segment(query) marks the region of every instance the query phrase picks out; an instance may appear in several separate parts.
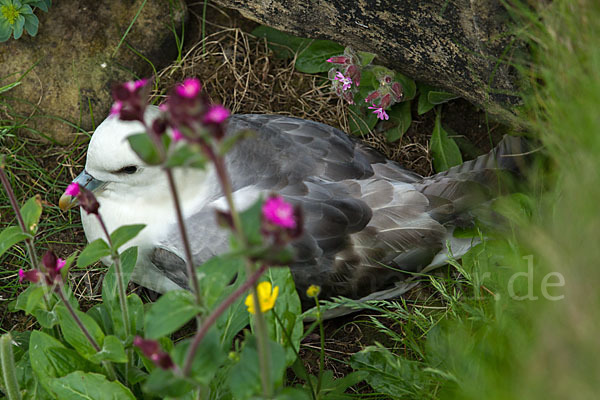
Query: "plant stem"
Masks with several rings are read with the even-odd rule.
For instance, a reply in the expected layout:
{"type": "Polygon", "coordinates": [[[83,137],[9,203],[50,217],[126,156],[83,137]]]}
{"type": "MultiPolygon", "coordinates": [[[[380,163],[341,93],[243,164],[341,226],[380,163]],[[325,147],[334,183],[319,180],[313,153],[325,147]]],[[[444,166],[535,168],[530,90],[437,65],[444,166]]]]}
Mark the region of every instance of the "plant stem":
{"type": "Polygon", "coordinates": [[[12,348],[12,338],[9,332],[0,337],[0,358],[4,382],[4,388],[8,400],[21,400],[21,395],[17,379],[13,353],[12,348]]]}
{"type": "Polygon", "coordinates": [[[67,299],[64,291],[62,282],[57,285],[56,292],[59,297],[78,326],[81,330],[96,352],[101,351],[101,348],[89,332],[67,299]]]}
{"type": "Polygon", "coordinates": [[[317,316],[319,324],[321,349],[320,352],[320,360],[318,377],[317,386],[317,394],[321,391],[322,379],[324,368],[324,355],[325,339],[323,321],[319,301],[316,296],[315,299],[317,310],[317,316]]]}
{"type": "Polygon", "coordinates": [[[165,168],[165,172],[167,176],[170,190],[173,198],[173,202],[175,206],[177,220],[181,238],[183,243],[188,277],[191,282],[192,289],[196,298],[196,303],[201,306],[202,302],[202,299],[196,271],[194,267],[190,243],[185,226],[182,210],[172,171],[170,168],[165,168]]]}
{"type": "Polygon", "coordinates": [[[118,249],[113,248],[111,237],[105,224],[99,212],[96,216],[107,238],[108,243],[111,249],[112,257],[115,267],[115,273],[117,277],[117,283],[119,294],[119,299],[123,320],[126,339],[131,335],[130,326],[128,305],[127,303],[126,292],[123,280],[120,262],[120,257],[118,253],[118,249]]]}
{"type": "Polygon", "coordinates": [[[262,265],[259,269],[250,276],[248,278],[242,285],[233,292],[212,312],[200,327],[193,339],[188,351],[184,364],[183,373],[185,377],[189,375],[195,354],[200,343],[207,333],[210,328],[220,316],[234,301],[254,285],[267,268],[267,265],[262,265]]]}
{"type": "MultiPolygon", "coordinates": [[[[259,356],[260,371],[263,393],[267,399],[272,397],[270,379],[270,370],[269,355],[267,347],[268,341],[266,323],[263,313],[261,309],[256,285],[256,281],[252,286],[252,297],[253,299],[255,312],[256,332],[259,356]]],[[[247,270],[251,270],[251,261],[247,260],[247,270]]]]}
{"type": "MultiPolygon", "coordinates": [[[[30,235],[29,229],[25,225],[24,221],[22,217],[18,203],[7,176],[4,170],[5,166],[4,161],[4,157],[0,161],[0,180],[9,198],[9,200],[14,211],[19,225],[24,233],[30,235]]],[[[38,265],[38,262],[32,238],[28,237],[25,241],[29,256],[31,265],[33,269],[37,269],[38,265]]]]}

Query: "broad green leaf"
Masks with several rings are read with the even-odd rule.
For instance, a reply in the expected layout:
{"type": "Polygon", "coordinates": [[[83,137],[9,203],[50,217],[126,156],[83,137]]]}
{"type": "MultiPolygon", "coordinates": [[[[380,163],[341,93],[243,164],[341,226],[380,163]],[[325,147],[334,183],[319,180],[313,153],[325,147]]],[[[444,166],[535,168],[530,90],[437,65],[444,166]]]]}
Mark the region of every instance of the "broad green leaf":
{"type": "Polygon", "coordinates": [[[128,136],[127,139],[132,149],[138,156],[143,162],[149,165],[159,165],[162,161],[160,154],[154,143],[147,133],[141,133],[128,136]]]}
{"type": "Polygon", "coordinates": [[[145,316],[145,328],[146,338],[153,339],[157,339],[162,336],[168,335],[177,330],[196,316],[200,311],[199,307],[195,304],[195,299],[193,294],[186,290],[175,290],[166,293],[153,303],[145,316]]]}
{"type": "Polygon", "coordinates": [[[100,238],[88,244],[80,254],[77,260],[77,267],[84,268],[96,262],[102,258],[110,255],[111,253],[110,249],[108,245],[103,239],[100,238]]]}
{"type": "Polygon", "coordinates": [[[436,172],[441,172],[462,163],[462,157],[459,149],[456,143],[449,137],[442,127],[441,122],[441,115],[439,112],[436,118],[435,125],[430,144],[433,157],[433,162],[436,172]]]}
{"type": "Polygon", "coordinates": [[[361,67],[364,67],[368,65],[372,62],[376,55],[377,54],[366,52],[360,51],[359,50],[358,55],[360,59],[361,67]]]}
{"type": "Polygon", "coordinates": [[[267,26],[260,26],[252,31],[252,35],[259,37],[264,37],[268,42],[270,47],[275,53],[276,57],[281,58],[292,58],[294,54],[302,50],[311,43],[311,39],[301,38],[294,36],[267,26]]]}
{"type": "Polygon", "coordinates": [[[230,292],[227,288],[231,288],[230,284],[235,276],[244,266],[245,262],[243,258],[239,257],[234,257],[233,256],[216,256],[208,260],[201,266],[197,268],[197,273],[200,290],[203,296],[205,307],[212,308],[220,303],[217,300],[221,299],[224,292],[230,292]]]}
{"type": "MultiPolygon", "coordinates": [[[[259,362],[256,339],[253,335],[248,335],[245,339],[239,362],[231,368],[227,383],[235,399],[247,399],[261,394],[261,379],[259,373],[259,362]]],[[[269,370],[270,376],[270,380],[276,388],[282,385],[286,366],[286,359],[285,352],[281,345],[268,339],[269,370]]]]}
{"type": "Polygon", "coordinates": [[[326,61],[330,57],[339,55],[343,53],[344,47],[335,42],[327,40],[315,40],[307,47],[299,53],[296,60],[295,67],[298,71],[306,73],[316,73],[325,72],[332,68],[332,65],[326,61]]]}
{"type": "Polygon", "coordinates": [[[136,333],[142,335],[144,327],[144,316],[145,312],[144,305],[140,297],[137,294],[133,293],[128,296],[129,313],[131,328],[131,332],[136,333]]]}
{"type": "Polygon", "coordinates": [[[207,160],[205,156],[199,151],[194,149],[193,144],[187,144],[177,145],[168,157],[165,165],[170,168],[177,167],[197,168],[202,169],[205,167],[207,160]]]}
{"type": "Polygon", "coordinates": [[[425,84],[419,83],[419,96],[417,110],[419,116],[431,110],[435,106],[429,101],[428,96],[429,92],[433,90],[434,88],[430,86],[425,84]]]}
{"type": "MultiPolygon", "coordinates": [[[[214,325],[208,332],[199,345],[193,361],[191,377],[198,383],[202,385],[209,385],[211,381],[220,367],[227,359],[227,354],[221,346],[219,334],[214,325]]],[[[172,353],[174,362],[178,365],[184,365],[188,350],[191,340],[186,340],[176,345],[172,353]]]]}
{"type": "Polygon", "coordinates": [[[104,375],[92,373],[85,373],[80,371],[76,371],[64,377],[52,381],[51,386],[52,390],[60,400],[135,400],[135,397],[130,390],[117,381],[108,381],[104,375]]]}
{"type": "Polygon", "coordinates": [[[428,98],[429,102],[435,105],[437,105],[445,103],[449,101],[461,97],[454,94],[448,92],[442,91],[430,91],[428,94],[428,98]]]}
{"type": "Polygon", "coordinates": [[[242,223],[242,227],[249,244],[256,246],[261,245],[263,241],[262,235],[260,231],[261,222],[262,205],[264,201],[261,197],[261,199],[257,200],[254,204],[239,214],[242,223]]]}
{"type": "Polygon", "coordinates": [[[415,97],[416,93],[416,85],[414,80],[400,73],[396,72],[394,76],[395,80],[401,83],[403,92],[403,96],[402,100],[405,101],[411,100],[415,97]]]}
{"type": "Polygon", "coordinates": [[[286,351],[286,360],[288,366],[292,364],[296,358],[294,350],[299,351],[300,343],[303,332],[303,323],[302,319],[298,317],[302,312],[300,299],[296,290],[293,278],[288,267],[282,268],[270,268],[265,274],[263,279],[271,282],[273,288],[279,286],[279,293],[273,311],[265,312],[265,317],[270,338],[277,343],[282,344],[286,351]],[[281,319],[283,326],[277,320],[275,313],[281,319]]]}
{"type": "Polygon", "coordinates": [[[23,232],[20,227],[16,226],[12,226],[3,230],[0,234],[0,257],[5,252],[11,247],[16,244],[26,239],[31,237],[31,236],[23,232]]]}
{"type": "Polygon", "coordinates": [[[412,122],[411,105],[411,101],[406,101],[401,103],[393,105],[388,113],[390,118],[397,126],[391,129],[385,130],[385,136],[389,142],[394,142],[402,138],[403,134],[408,130],[412,122]]]}
{"type": "Polygon", "coordinates": [[[58,324],[58,316],[55,310],[49,311],[41,309],[36,309],[31,313],[36,319],[37,321],[43,328],[50,329],[58,324]]]}
{"type": "Polygon", "coordinates": [[[31,366],[34,372],[42,384],[49,389],[48,383],[54,379],[59,378],[77,370],[88,371],[94,367],[79,355],[73,349],[68,349],[59,341],[45,333],[35,330],[31,334],[29,344],[29,354],[31,366]]]}
{"type": "Polygon", "coordinates": [[[125,225],[121,226],[110,234],[111,240],[114,250],[116,250],[129,241],[137,236],[141,230],[145,228],[146,224],[135,224],[131,225],[125,225]]]}
{"type": "Polygon", "coordinates": [[[39,25],[39,21],[36,15],[32,14],[25,16],[25,22],[24,27],[28,34],[33,37],[37,35],[39,25]]]}
{"type": "Polygon", "coordinates": [[[4,42],[8,40],[10,37],[12,33],[12,25],[10,25],[7,19],[0,16],[0,42],[4,42]]]}
{"type": "MultiPolygon", "coordinates": [[[[117,293],[118,295],[118,285],[114,262],[109,268],[103,279],[102,290],[102,295],[103,301],[107,304],[113,304],[118,303],[117,293]]],[[[129,248],[120,254],[121,270],[123,285],[126,289],[130,280],[137,261],[137,246],[129,248]]]]}
{"type": "Polygon", "coordinates": [[[16,302],[15,309],[24,311],[28,314],[32,314],[35,309],[45,309],[45,306],[43,300],[44,293],[46,289],[44,287],[36,285],[31,285],[19,295],[16,302]]]}
{"type": "Polygon", "coordinates": [[[14,39],[16,40],[20,38],[22,36],[25,20],[24,16],[22,14],[18,15],[13,26],[13,31],[14,39]]]}
{"type": "Polygon", "coordinates": [[[111,316],[108,310],[108,304],[105,302],[103,302],[94,306],[85,313],[95,320],[105,334],[114,334],[114,331],[111,316]]]}
{"type": "Polygon", "coordinates": [[[187,394],[193,390],[193,386],[189,382],[178,375],[176,375],[170,370],[164,370],[159,368],[155,368],[146,380],[142,387],[144,392],[163,399],[168,398],[179,398],[187,394]]]}
{"type": "MultiPolygon", "coordinates": [[[[58,305],[56,309],[59,319],[59,324],[64,338],[78,353],[86,358],[91,359],[96,352],[94,348],[75,321],[64,305],[58,305]]],[[[75,310],[76,314],[79,318],[99,347],[102,347],[104,340],[104,334],[94,319],[81,311],[75,310]]]]}
{"type": "Polygon", "coordinates": [[[35,235],[37,231],[38,227],[39,220],[41,216],[42,212],[42,207],[41,196],[38,194],[31,198],[22,206],[20,211],[22,215],[23,221],[28,230],[31,235],[35,235]]]}
{"type": "Polygon", "coordinates": [[[109,361],[117,363],[127,363],[127,358],[123,344],[116,336],[109,335],[104,338],[104,342],[101,351],[97,353],[90,357],[91,362],[99,363],[103,361],[109,361]]]}

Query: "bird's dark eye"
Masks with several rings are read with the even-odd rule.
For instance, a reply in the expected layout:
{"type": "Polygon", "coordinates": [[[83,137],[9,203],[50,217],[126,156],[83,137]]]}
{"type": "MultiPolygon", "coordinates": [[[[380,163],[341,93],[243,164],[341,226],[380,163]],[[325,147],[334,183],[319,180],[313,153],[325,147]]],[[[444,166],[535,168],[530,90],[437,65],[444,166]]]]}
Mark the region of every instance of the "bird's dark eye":
{"type": "Polygon", "coordinates": [[[116,171],[117,174],[134,174],[138,169],[136,166],[132,165],[128,166],[126,166],[116,171]]]}

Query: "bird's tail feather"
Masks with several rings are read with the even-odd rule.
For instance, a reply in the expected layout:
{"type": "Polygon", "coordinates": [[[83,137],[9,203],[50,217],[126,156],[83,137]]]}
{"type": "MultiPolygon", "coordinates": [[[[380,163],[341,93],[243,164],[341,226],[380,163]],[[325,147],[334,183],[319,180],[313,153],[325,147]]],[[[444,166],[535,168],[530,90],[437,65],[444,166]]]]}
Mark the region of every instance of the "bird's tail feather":
{"type": "Polygon", "coordinates": [[[514,178],[524,176],[532,158],[528,141],[521,137],[505,136],[499,144],[488,153],[477,158],[427,178],[416,184],[418,190],[429,198],[433,208],[430,212],[440,220],[454,219],[465,211],[501,195],[514,191],[514,178]]]}

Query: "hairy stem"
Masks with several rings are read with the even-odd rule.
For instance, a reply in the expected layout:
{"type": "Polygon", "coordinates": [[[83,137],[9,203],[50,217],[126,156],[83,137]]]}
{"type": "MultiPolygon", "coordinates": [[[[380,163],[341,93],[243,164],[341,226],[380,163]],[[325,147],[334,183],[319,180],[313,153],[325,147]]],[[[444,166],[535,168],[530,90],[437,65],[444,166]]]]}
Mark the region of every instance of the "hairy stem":
{"type": "Polygon", "coordinates": [[[317,394],[321,391],[322,380],[324,369],[324,355],[325,339],[324,328],[321,310],[320,309],[320,305],[319,301],[316,296],[315,299],[317,310],[317,317],[319,325],[320,335],[320,342],[321,346],[320,353],[320,358],[318,378],[317,385],[317,394]]]}
{"type": "Polygon", "coordinates": [[[210,328],[229,306],[251,287],[254,285],[267,268],[267,266],[263,265],[255,272],[238,288],[233,292],[213,311],[199,328],[193,339],[188,351],[184,364],[183,372],[184,376],[188,376],[190,372],[196,352],[200,343],[207,333],[210,328]]]}
{"type": "Polygon", "coordinates": [[[8,400],[21,400],[21,395],[17,379],[12,346],[12,338],[9,332],[0,337],[0,360],[2,369],[4,384],[4,389],[8,400]]]}

